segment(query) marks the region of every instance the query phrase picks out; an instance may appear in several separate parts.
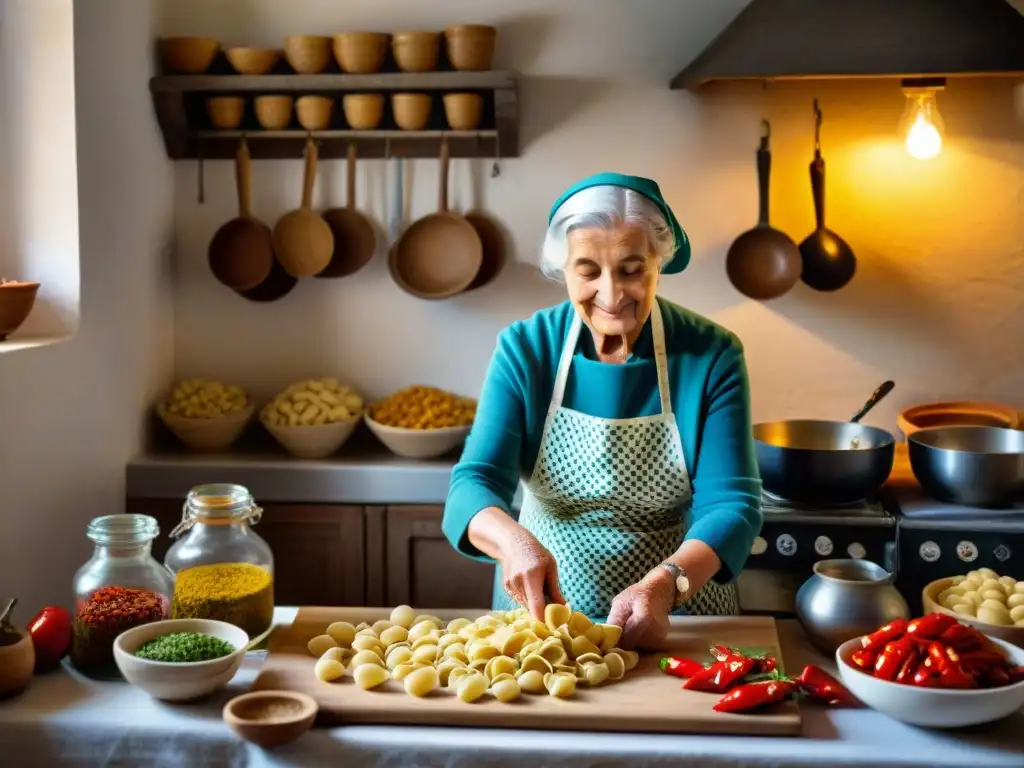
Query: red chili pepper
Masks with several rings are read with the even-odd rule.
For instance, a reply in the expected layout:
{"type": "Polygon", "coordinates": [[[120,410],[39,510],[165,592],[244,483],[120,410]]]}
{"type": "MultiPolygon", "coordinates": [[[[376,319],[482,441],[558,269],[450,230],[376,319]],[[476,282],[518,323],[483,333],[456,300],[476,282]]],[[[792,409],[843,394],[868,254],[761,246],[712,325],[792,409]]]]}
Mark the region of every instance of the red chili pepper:
{"type": "Polygon", "coordinates": [[[971,689],[977,687],[977,683],[974,677],[970,675],[957,665],[951,664],[942,670],[939,676],[939,682],[942,688],[961,689],[971,689]]]}
{"type": "Polygon", "coordinates": [[[859,702],[837,679],[816,665],[805,665],[799,680],[800,688],[806,693],[813,698],[831,705],[856,706],[859,702]]]}
{"type": "Polygon", "coordinates": [[[734,655],[733,651],[727,647],[722,645],[713,645],[710,649],[711,655],[718,661],[723,662],[727,660],[730,656],[734,655]]]}
{"type": "Polygon", "coordinates": [[[913,642],[906,638],[895,641],[887,644],[877,658],[874,669],[874,675],[880,679],[889,680],[894,680],[903,662],[914,646],[913,642]]]}
{"type": "Polygon", "coordinates": [[[851,655],[851,663],[858,668],[865,672],[872,673],[878,654],[875,650],[861,648],[854,651],[851,655]]]}
{"type": "Polygon", "coordinates": [[[1010,667],[1005,670],[1006,674],[1010,683],[1015,683],[1024,680],[1024,665],[1020,665],[1016,666],[1010,667]]]}
{"type": "Polygon", "coordinates": [[[697,673],[688,679],[682,686],[686,689],[720,693],[728,690],[745,676],[751,673],[755,664],[754,660],[742,656],[734,655],[727,661],[714,663],[708,668],[697,673]]]}
{"type": "Polygon", "coordinates": [[[913,681],[913,676],[918,667],[921,657],[920,649],[914,647],[903,662],[895,679],[896,683],[911,684],[913,681]]]}
{"type": "Polygon", "coordinates": [[[977,676],[983,687],[992,688],[1005,686],[1015,682],[1012,678],[1008,670],[1000,667],[994,667],[983,671],[984,672],[977,676]]]}
{"type": "Polygon", "coordinates": [[[660,662],[660,669],[667,674],[673,676],[681,678],[689,678],[705,669],[704,665],[694,660],[687,658],[674,656],[662,658],[660,662]]]}
{"type": "Polygon", "coordinates": [[[915,686],[926,687],[935,687],[938,683],[938,674],[936,673],[929,657],[922,661],[915,672],[912,681],[915,686]]]}
{"type": "Polygon", "coordinates": [[[927,639],[938,639],[950,627],[958,623],[957,619],[948,614],[940,613],[934,613],[912,620],[906,627],[906,634],[927,639]]]}
{"type": "Polygon", "coordinates": [[[734,689],[721,698],[713,707],[716,712],[745,712],[772,703],[780,701],[797,689],[796,683],[789,680],[780,679],[762,681],[745,684],[734,689]]]}
{"type": "Polygon", "coordinates": [[[771,656],[765,656],[756,658],[755,673],[761,674],[774,672],[777,668],[777,660],[771,656]]]}
{"type": "Polygon", "coordinates": [[[946,653],[946,647],[938,642],[931,642],[927,650],[928,656],[932,661],[934,668],[941,673],[950,667],[950,661],[946,653]]]}
{"type": "Polygon", "coordinates": [[[1007,659],[1001,652],[983,648],[960,653],[960,662],[965,665],[969,665],[984,668],[995,666],[1005,666],[1007,659]]]}
{"type": "Polygon", "coordinates": [[[939,636],[939,640],[961,652],[971,650],[983,646],[985,639],[983,635],[973,628],[963,624],[958,623],[949,627],[939,636]]]}
{"type": "Polygon", "coordinates": [[[907,620],[898,618],[873,632],[861,638],[862,648],[869,650],[882,650],[887,643],[898,639],[905,633],[907,626],[907,620]]]}

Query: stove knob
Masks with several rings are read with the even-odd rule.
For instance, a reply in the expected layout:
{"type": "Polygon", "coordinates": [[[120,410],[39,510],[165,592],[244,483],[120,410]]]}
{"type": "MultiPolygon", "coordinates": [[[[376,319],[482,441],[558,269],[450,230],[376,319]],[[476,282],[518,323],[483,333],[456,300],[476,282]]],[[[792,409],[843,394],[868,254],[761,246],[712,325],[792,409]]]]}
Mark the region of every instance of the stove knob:
{"type": "Polygon", "coordinates": [[[762,536],[757,536],[753,543],[751,553],[753,555],[760,555],[767,551],[768,545],[767,541],[762,536]]]}
{"type": "Polygon", "coordinates": [[[858,559],[862,559],[867,555],[866,548],[859,542],[853,542],[847,547],[847,552],[851,558],[858,559]]]}
{"type": "Polygon", "coordinates": [[[794,537],[789,534],[781,534],[776,541],[776,548],[779,553],[785,556],[791,556],[795,554],[797,549],[797,543],[794,537]]]}
{"type": "Polygon", "coordinates": [[[1009,560],[1012,555],[1010,548],[1004,544],[999,544],[992,553],[999,562],[1005,562],[1009,560]]]}
{"type": "Polygon", "coordinates": [[[814,546],[815,552],[822,557],[826,557],[832,554],[834,547],[832,540],[826,536],[820,536],[815,539],[814,546]]]}
{"type": "Polygon", "coordinates": [[[933,563],[938,561],[941,556],[941,550],[938,544],[933,541],[924,541],[919,548],[919,555],[924,562],[933,563]]]}
{"type": "Polygon", "coordinates": [[[976,560],[979,554],[978,548],[972,541],[965,540],[958,543],[956,552],[959,558],[964,562],[972,562],[976,560]]]}

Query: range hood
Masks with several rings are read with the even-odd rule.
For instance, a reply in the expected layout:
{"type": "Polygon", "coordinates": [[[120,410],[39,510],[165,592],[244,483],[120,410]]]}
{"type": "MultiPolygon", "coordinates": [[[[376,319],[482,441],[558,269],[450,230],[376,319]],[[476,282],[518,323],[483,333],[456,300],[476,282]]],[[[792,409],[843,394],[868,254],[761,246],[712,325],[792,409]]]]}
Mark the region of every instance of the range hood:
{"type": "Polygon", "coordinates": [[[765,80],[866,77],[935,78],[1024,74],[1024,15],[1005,0],[752,0],[712,43],[671,81],[671,88],[694,90],[716,80],[765,80]]]}

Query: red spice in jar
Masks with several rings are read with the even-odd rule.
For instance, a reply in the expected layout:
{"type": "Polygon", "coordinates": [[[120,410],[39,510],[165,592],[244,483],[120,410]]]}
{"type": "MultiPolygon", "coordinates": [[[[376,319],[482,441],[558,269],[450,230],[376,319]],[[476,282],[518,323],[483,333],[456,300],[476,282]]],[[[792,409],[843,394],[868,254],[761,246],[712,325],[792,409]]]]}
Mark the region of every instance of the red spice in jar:
{"type": "Polygon", "coordinates": [[[149,590],[133,589],[116,586],[107,586],[96,590],[85,600],[78,603],[74,624],[71,657],[76,666],[87,667],[113,662],[113,642],[119,634],[133,627],[169,618],[169,601],[167,597],[149,590]]]}

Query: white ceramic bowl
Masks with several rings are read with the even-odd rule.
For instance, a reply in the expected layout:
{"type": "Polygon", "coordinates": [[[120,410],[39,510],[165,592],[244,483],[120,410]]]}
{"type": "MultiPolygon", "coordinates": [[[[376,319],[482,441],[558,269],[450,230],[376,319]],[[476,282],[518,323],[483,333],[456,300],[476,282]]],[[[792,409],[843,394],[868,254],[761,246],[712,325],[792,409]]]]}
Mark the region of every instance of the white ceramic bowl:
{"type": "Polygon", "coordinates": [[[387,426],[374,421],[367,412],[364,419],[371,432],[392,452],[403,457],[416,459],[435,458],[447,454],[463,442],[470,431],[470,426],[466,426],[419,430],[387,426]]]}
{"type": "Polygon", "coordinates": [[[172,619],[145,624],[125,631],[116,638],[113,649],[116,665],[128,682],[140,688],[156,699],[171,701],[188,701],[208,695],[224,687],[236,673],[242,661],[249,638],[245,631],[227,622],[203,619],[172,619]],[[174,632],[194,632],[207,634],[224,640],[236,648],[235,652],[221,658],[199,662],[176,663],[155,661],[134,656],[135,652],[144,642],[174,632]]]}
{"type": "MultiPolygon", "coordinates": [[[[1000,688],[973,690],[951,690],[917,687],[879,679],[856,668],[849,661],[851,654],[861,646],[860,637],[847,641],[837,649],[836,656],[841,682],[863,703],[893,718],[913,725],[938,728],[960,728],[996,721],[1012,714],[1024,705],[1024,681],[1000,688]]],[[[1024,664],[1024,650],[996,638],[989,638],[1017,665],[1024,664]]]]}
{"type": "Polygon", "coordinates": [[[261,419],[261,423],[287,452],[296,458],[311,459],[323,459],[335,454],[350,438],[359,422],[358,418],[347,421],[335,422],[321,425],[301,426],[287,426],[271,424],[261,419]]]}

